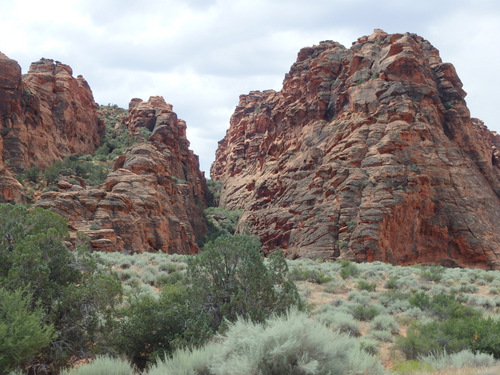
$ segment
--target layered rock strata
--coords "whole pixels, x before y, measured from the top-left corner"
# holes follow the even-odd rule
[[[115,159],[113,170],[106,179],[104,184],[96,188],[83,189],[79,187],[72,187],[63,192],[48,192],[43,194],[37,206],[48,208],[67,218],[73,233],[79,230],[88,235],[94,248],[105,251],[123,251],[131,253],[150,251],[161,251],[171,253],[193,253],[198,251],[197,241],[205,234],[206,228],[202,208],[205,204],[206,181],[204,175],[200,171],[198,158],[189,148],[189,143],[186,137],[186,125],[172,110],[172,106],[166,103],[162,97],[151,97],[147,103],[135,98],[130,104],[129,114],[124,122],[136,137],[144,137],[138,129],[147,128],[152,132],[147,141],[132,146],[125,154]]]
[[[99,133],[104,127],[97,115],[97,105],[88,84],[82,76],[74,78],[70,67],[62,63],[44,59],[32,64],[28,73],[23,75],[17,62],[0,53],[0,202],[26,203],[26,194],[20,183],[15,180],[14,174],[36,165],[42,168],[52,165],[54,161],[73,154],[91,154],[99,143]]]
[[[103,123],[98,119],[97,108],[90,87],[81,75],[74,79],[72,70],[69,66],[49,59],[44,59],[32,64],[27,74],[22,75],[18,63],[1,54],[0,59],[0,107],[0,119],[2,127],[3,148],[2,155],[16,171],[21,171],[33,165],[43,168],[52,165],[55,161],[65,156],[77,154],[92,154],[100,141],[99,132],[103,130]]]
[[[222,182],[221,204],[224,208],[245,210],[239,222],[239,231],[249,230],[261,238],[265,252],[283,248],[289,257],[303,257],[365,261],[381,261],[404,265],[425,263],[492,268],[500,268],[500,167],[498,136],[491,132],[478,120],[471,118],[465,100],[465,93],[453,65],[441,61],[438,51],[426,40],[414,34],[389,34],[377,29],[371,36],[359,38],[349,50],[331,40],[302,49],[284,80],[282,91],[256,91],[241,96],[225,138],[220,142],[211,171],[211,178]]]

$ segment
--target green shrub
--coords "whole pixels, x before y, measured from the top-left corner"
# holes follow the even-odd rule
[[[43,189],[44,194],[45,192],[56,191],[56,192],[60,190],[59,189],[57,186],[47,186],[47,187]]]
[[[43,171],[43,175],[47,185],[51,185],[57,183],[60,177],[62,166],[62,162],[58,160],[52,166],[48,167]]]
[[[233,235],[236,231],[237,224],[243,211],[241,210],[229,210],[218,207],[209,207],[203,211],[207,226],[207,233],[200,242],[200,246],[207,242],[212,241],[221,236]]]
[[[420,291],[416,293],[409,299],[409,302],[412,306],[417,307],[422,310],[426,310],[430,307],[431,303],[431,299],[424,291]]]
[[[145,142],[148,140],[152,133],[152,131],[145,127],[142,127],[137,129],[137,132],[141,141]]]
[[[369,292],[374,292],[376,288],[376,283],[369,283],[368,281],[364,280],[360,280],[357,285],[357,288],[360,290],[365,290]]]
[[[23,175],[29,180],[36,183],[38,180],[40,176],[41,171],[39,167],[35,165],[36,166],[32,166],[24,171]]]
[[[400,351],[401,351],[407,360],[416,360],[420,356],[424,356],[434,352],[438,352],[444,349],[434,340],[429,340],[423,332],[427,332],[423,328],[428,328],[424,325],[420,325],[415,322],[408,327],[406,336],[400,336],[396,341],[395,347]]]
[[[94,222],[90,224],[89,229],[92,230],[100,230],[102,229],[100,225],[96,223],[94,223]]]
[[[399,278],[400,277],[394,276],[390,278],[389,278],[384,285],[385,288],[388,289],[396,289],[398,288],[398,284],[397,282]]]
[[[181,341],[186,327],[185,323],[189,314],[188,303],[188,293],[186,287],[178,283],[163,288],[158,299],[151,294],[142,293],[133,297],[129,300],[129,306],[120,311],[121,318],[115,335],[114,344],[117,351],[128,356],[135,365],[144,368],[154,355],[163,355],[172,352],[177,342]]]
[[[51,342],[55,334],[53,327],[43,322],[43,311],[39,308],[32,309],[32,294],[21,289],[10,291],[0,287],[0,374],[6,374],[10,371],[31,361],[39,351]]]
[[[370,321],[380,313],[380,311],[377,307],[372,305],[357,304],[351,308],[351,312],[354,318],[361,321]]]
[[[408,164],[408,168],[412,171],[416,173],[420,173],[421,171],[420,167],[419,166],[414,164],[410,164],[409,166]]]
[[[247,317],[255,321],[262,321],[273,313],[283,313],[292,306],[301,306],[301,302],[296,286],[288,278],[288,267],[282,252],[277,251],[268,256],[267,267],[264,262],[264,258],[260,251],[260,241],[254,237],[240,235],[219,237],[215,240],[206,244],[204,251],[190,258],[188,262],[188,281],[191,285],[192,307],[204,317],[215,333],[225,318],[233,322],[238,316]]]
[[[183,351],[174,353],[173,357],[161,361],[150,370],[149,375],[171,374],[245,374],[249,375],[266,374],[288,374],[292,375],[307,374],[356,374],[369,373],[374,375],[383,374],[384,370],[378,359],[362,350],[358,342],[354,339],[331,331],[321,324],[296,311],[292,311],[285,316],[269,318],[265,323],[255,323],[241,319],[229,324],[227,331],[214,342],[209,343],[203,348],[191,351]]]
[[[360,272],[357,266],[353,263],[349,261],[342,261],[341,266],[340,272],[340,276],[344,279],[346,279],[350,277],[355,277],[359,276]]]
[[[208,203],[209,207],[216,207],[219,205],[220,195],[222,188],[222,182],[209,179],[207,181],[208,192],[207,193],[206,199]]]
[[[49,346],[45,348],[37,360],[38,364],[49,363],[56,367],[65,364],[68,359],[76,353],[85,353],[93,349],[97,349],[105,338],[112,316],[114,304],[120,300],[121,286],[117,277],[109,272],[88,249],[88,244],[82,236],[77,237],[78,245],[74,251],[70,251],[64,243],[69,237],[67,222],[62,217],[48,210],[37,208],[28,211],[26,207],[18,205],[1,204],[0,212],[0,282],[8,289],[26,288],[33,296],[33,308],[40,308],[43,312],[45,322],[52,325],[57,333]]]
[[[413,323],[409,328],[407,332],[407,336],[398,338],[397,345],[398,349],[404,353],[407,359],[415,359],[419,356],[426,356],[432,353],[443,353],[444,350],[451,354],[464,350],[469,349],[475,352],[479,352],[493,355],[496,358],[500,358],[500,322],[491,318],[483,318],[479,316],[468,317],[452,318],[441,321],[433,321],[426,323]]]
[[[63,370],[59,375],[132,375],[134,372],[132,368],[128,362],[121,359],[113,358],[109,356],[104,355],[102,356],[98,356],[91,362],[72,369]]]
[[[480,315],[475,309],[470,306],[465,306],[459,301],[456,298],[453,294],[448,294],[440,293],[432,297],[431,303],[429,309],[431,313],[441,319],[457,318],[470,317]]]
[[[351,231],[356,227],[357,223],[357,221],[355,220],[350,220],[352,221],[348,221],[346,224],[349,230]]]
[[[438,354],[431,354],[420,358],[421,362],[428,364],[437,370],[448,368],[456,368],[473,367],[477,368],[481,367],[491,367],[497,363],[493,355],[482,353],[474,353],[468,349],[452,354],[448,354],[445,352]]]

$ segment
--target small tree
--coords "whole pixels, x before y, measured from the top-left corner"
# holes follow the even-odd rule
[[[120,313],[121,317],[116,331],[114,340],[117,351],[126,355],[139,368],[144,369],[153,356],[161,356],[172,353],[178,339],[183,343],[182,337],[186,328],[186,324],[189,314],[189,309],[187,301],[188,295],[187,288],[180,283],[166,285],[161,292],[159,298],[148,294],[140,294],[131,298],[129,306],[122,309]]]
[[[53,326],[42,323],[43,311],[39,308],[32,309],[32,294],[28,293],[21,289],[10,291],[0,287],[0,375],[6,374],[10,371],[29,362],[39,351],[50,343],[54,335]]]
[[[121,293],[121,285],[116,275],[110,274],[94,255],[89,252],[84,239],[80,237],[80,244],[75,251],[71,251],[63,244],[69,237],[66,221],[58,215],[48,210],[37,208],[28,211],[26,207],[18,205],[1,204],[0,209],[0,282],[10,290],[25,288],[33,295],[32,308],[40,308],[43,312],[43,322],[48,325],[53,325],[57,334],[41,354],[39,361],[56,368],[64,365],[71,356],[78,355],[83,356],[98,345],[106,326],[106,322],[110,320],[114,305]]]
[[[267,267],[260,251],[260,241],[255,237],[240,235],[219,237],[212,242],[208,242],[205,246],[204,251],[190,259],[188,265],[188,279],[192,289],[190,297],[193,307],[205,328],[216,332],[224,320],[234,321],[239,317],[249,318],[253,321],[262,322],[273,313],[283,314],[292,306],[301,306],[301,302],[296,286],[288,278],[288,268],[282,253],[277,251],[269,258]]]

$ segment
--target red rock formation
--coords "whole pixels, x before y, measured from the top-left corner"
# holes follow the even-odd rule
[[[189,143],[185,135],[186,125],[172,110],[172,106],[166,103],[162,97],[151,97],[148,103],[138,99],[131,100],[129,115],[124,121],[133,133],[143,126],[153,131],[147,143],[138,144],[130,148],[125,155],[118,157],[114,163],[114,170],[107,178],[103,186],[91,189],[71,188],[64,192],[48,192],[43,194],[37,206],[48,208],[66,217],[74,234],[78,229],[91,237],[91,244],[97,249],[108,251],[142,252],[159,250],[171,253],[193,253],[199,250],[196,241],[206,233],[206,227],[201,206],[205,205],[206,182],[204,175],[200,172],[198,159],[189,148]]]
[[[2,124],[4,148],[2,157],[19,171],[33,165],[44,167],[51,165],[56,160],[68,155],[93,153],[99,142],[99,132],[103,126],[97,115],[97,107],[90,89],[84,78],[80,76],[74,78],[70,67],[62,63],[44,59],[32,64],[28,73],[21,77],[21,70],[18,63],[2,55],[0,61],[2,74],[0,86],[0,117]]]
[[[302,49],[284,81],[282,91],[253,92],[241,96],[225,138],[220,142],[210,176],[222,182],[221,205],[227,209],[244,209],[239,225],[239,232],[247,229],[260,236],[267,251],[284,248],[289,257],[308,257],[330,259],[345,258],[360,261],[381,261],[399,264],[430,263],[491,268],[500,268],[500,180],[498,138],[479,121],[471,118],[464,99],[465,93],[453,66],[442,62],[436,49],[426,40],[413,34],[387,34],[378,29],[371,36],[361,38],[349,49],[330,41]]]
[[[14,176],[3,160],[4,146],[4,137],[8,137],[12,129],[13,115],[15,120],[16,114],[21,112],[20,103],[21,92],[20,91],[22,85],[21,78],[21,69],[17,62],[0,53],[0,123],[1,127],[0,134],[0,203],[12,202],[13,203],[26,203],[26,195],[20,183],[14,177]]]
[[[0,174],[0,185],[4,188],[0,194],[0,201],[16,202],[25,201],[24,193],[20,184],[13,181],[11,170],[18,173],[33,165],[43,168],[52,165],[54,161],[68,155],[93,153],[99,142],[99,133],[104,125],[97,117],[97,107],[87,82],[80,76],[73,78],[71,67],[45,58],[32,64],[28,73],[22,77],[20,67],[17,62],[0,53],[0,96],[1,152],[4,166],[9,165]]]

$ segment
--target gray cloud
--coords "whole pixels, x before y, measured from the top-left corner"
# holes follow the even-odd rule
[[[75,75],[82,74],[88,81],[98,103],[115,103],[126,108],[131,97],[140,97],[146,100],[150,95],[162,95],[188,124],[188,135],[193,149],[200,157],[203,170],[208,171],[215,154],[218,140],[222,139],[239,96],[251,90],[280,89],[282,81],[301,48],[328,39],[339,41],[348,47],[357,37],[370,34],[377,27],[389,32],[415,32],[427,39],[440,50],[443,60],[454,63],[468,93],[467,100],[473,116],[483,119],[489,128],[499,130],[496,87],[500,86],[500,78],[495,73],[500,57],[496,47],[496,36],[500,34],[500,6],[496,0],[415,1],[411,0],[309,0],[189,0],[180,2],[172,0],[78,0],[71,2],[56,0],[50,5],[34,0],[3,3],[0,15],[0,51],[19,61],[25,72],[31,62],[43,57],[56,59],[72,66]]]

